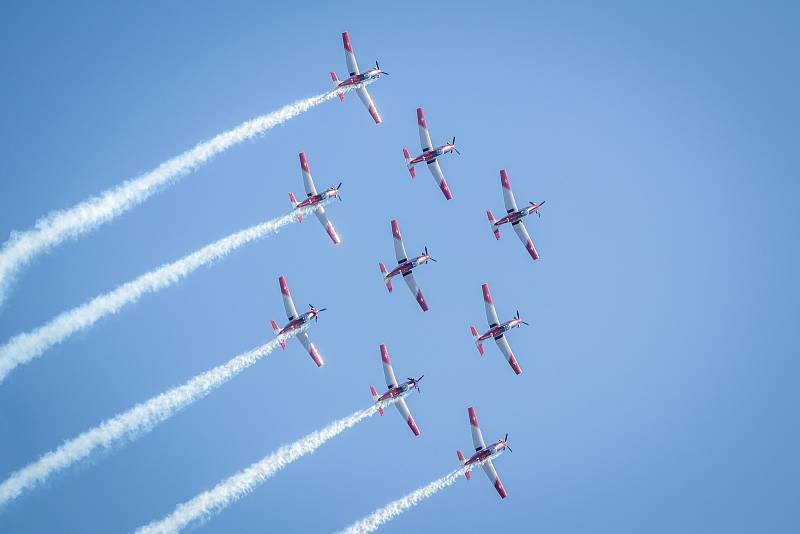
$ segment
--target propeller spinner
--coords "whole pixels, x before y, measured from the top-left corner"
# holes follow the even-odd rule
[[[453,146],[453,150],[459,155],[461,155],[460,151],[455,147],[455,142],[456,138],[454,135],[451,145]]]

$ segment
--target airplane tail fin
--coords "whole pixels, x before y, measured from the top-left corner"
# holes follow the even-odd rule
[[[458,458],[462,466],[464,466],[466,462],[465,458],[460,450],[458,450],[457,453]],[[471,479],[471,472],[467,471],[465,474],[466,479],[469,480]]]
[[[500,239],[500,232],[499,227],[495,224],[495,220],[493,215],[491,211],[487,209],[487,216],[490,223],[490,227],[493,232],[497,241],[498,240]]]
[[[293,208],[297,210],[298,203],[293,193],[289,191],[288,195],[289,195],[290,202]],[[298,211],[297,216],[297,220],[301,223],[303,219],[302,213]]]
[[[479,339],[479,336],[477,331],[475,327],[474,326],[470,326],[470,330],[475,342],[477,348],[481,356],[485,355],[484,354],[484,349],[482,345],[482,343]]]
[[[271,324],[273,331],[276,336],[280,333],[280,329],[277,324],[275,320],[271,320]],[[286,344],[284,339],[280,339],[280,344],[283,350],[286,348]]]
[[[379,397],[376,390],[372,384],[370,387],[370,389],[373,400],[377,403]],[[384,408],[379,406],[378,411],[381,416],[385,415],[384,414]]]
[[[410,173],[412,179],[414,179],[416,175],[416,172],[414,166],[411,162],[411,156],[409,152],[406,148],[403,148],[403,152],[407,167]]]
[[[339,87],[339,81],[335,72],[330,72],[332,82],[334,89],[338,89]],[[340,99],[340,101],[344,101],[344,92],[339,92],[338,95]]]
[[[391,293],[393,288],[392,287],[391,277],[390,279],[388,276],[388,272],[385,266],[382,262],[379,262],[379,267],[382,274],[383,279],[389,292]]]

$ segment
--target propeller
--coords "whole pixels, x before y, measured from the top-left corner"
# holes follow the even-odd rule
[[[529,326],[529,323],[526,322],[521,320],[519,311],[517,309],[516,313],[516,317],[521,323]]]
[[[414,379],[409,377],[407,380],[413,383],[413,387],[421,394],[421,390],[419,387],[419,383],[422,379],[425,376],[423,375],[418,378],[419,379]]]
[[[513,452],[513,450],[509,447],[507,441],[508,443],[508,433],[506,433],[504,440],[503,440],[506,444],[505,448],[510,452]]]
[[[339,200],[342,201],[342,199],[339,193],[339,191],[342,185],[342,182],[340,182],[336,188],[337,195],[336,193],[336,195]]]
[[[428,260],[435,262],[437,262],[438,261],[434,259],[428,255],[428,251],[427,246],[425,246],[424,251],[424,255],[428,257]],[[426,262],[427,264],[427,259]]]
[[[381,71],[378,61],[376,59],[376,67],[382,74],[389,75],[389,73],[384,71]]]
[[[317,309],[311,304],[309,304],[309,306],[311,309],[311,310],[316,312],[315,317],[315,323],[316,321],[317,323],[319,314],[323,311],[326,311],[326,308],[318,309]]]
[[[455,142],[456,138],[454,135],[451,145],[453,146],[453,150],[459,155],[461,155],[460,151],[455,147]]]
[[[535,206],[534,212],[535,211],[539,217],[541,217],[541,213],[539,212],[539,208],[547,201],[543,201],[537,205],[533,202],[530,202],[531,205]]]

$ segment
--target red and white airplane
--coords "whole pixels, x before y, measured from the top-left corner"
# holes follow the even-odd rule
[[[327,232],[334,244],[339,244],[340,240],[321,203],[331,198],[336,197],[341,201],[339,194],[341,183],[337,186],[326,189],[322,193],[318,193],[316,189],[310,172],[310,168],[305,153],[301,152],[299,155],[305,190],[307,194],[307,198],[298,202],[293,193],[289,192],[290,201],[294,209],[298,211],[297,216],[298,222],[302,222],[303,218],[301,209],[315,206],[314,213]]]
[[[514,328],[519,327],[523,324],[527,325],[529,324],[521,319],[518,310],[515,317],[500,324],[489,290],[488,284],[483,284],[482,288],[488,325],[490,329],[480,336],[474,326],[469,327],[480,355],[484,356],[483,342],[492,337],[514,371],[518,375],[522,373],[521,369],[516,359],[504,334]]]
[[[496,221],[491,211],[487,210],[487,214],[491,228],[497,240],[500,240],[500,226],[507,223],[511,224],[533,260],[539,259],[539,255],[522,221],[523,218],[533,213],[535,213],[540,216],[540,208],[545,202],[543,201],[537,204],[531,202],[525,207],[518,209],[510,184],[506,171],[504,169],[500,171],[502,188],[507,215]]]
[[[388,75],[389,73],[381,70],[377,61],[374,68],[362,73],[359,70],[350,40],[348,32],[344,32],[342,36],[349,76],[346,80],[339,81],[335,72],[330,72],[334,88],[337,89],[360,84],[378,78],[383,75]],[[376,124],[381,123],[381,118],[365,86],[356,88],[356,92],[374,120]],[[339,97],[342,102],[344,99],[344,92],[340,92]]]
[[[285,310],[289,321],[283,328],[279,328],[275,320],[270,321],[272,328],[276,336],[284,336],[299,331],[295,336],[305,348],[318,367],[322,367],[324,363],[321,356],[314,345],[310,340],[305,330],[309,325],[313,318],[316,322],[320,313],[326,310],[325,308],[319,309],[310,304],[310,310],[302,314],[298,314],[289,291],[285,278],[280,275],[279,282]],[[285,340],[281,338],[280,342],[282,349],[286,348]]]
[[[428,130],[423,108],[417,108],[417,117],[419,130],[420,142],[423,152],[419,156],[412,158],[408,150],[403,147],[403,152],[406,163],[412,179],[416,176],[414,165],[425,162],[434,179],[448,201],[452,196],[437,159],[441,155],[453,152],[460,154],[455,145],[455,136],[452,142],[433,148],[430,136]]]
[[[419,436],[420,432],[405,402],[404,398],[415,389],[420,393],[419,384],[424,375],[417,379],[409,378],[403,383],[399,384],[394,374],[386,345],[381,344],[380,349],[385,379],[388,389],[383,395],[379,396],[374,386],[370,385],[370,389],[373,400],[377,403],[387,400],[398,399],[394,403],[400,414],[406,422],[415,436]],[[381,416],[384,414],[384,408],[380,406],[378,410]]]
[[[498,456],[507,449],[509,452],[513,452],[508,445],[508,434],[506,434],[503,440],[499,440],[487,447],[484,441],[473,406],[468,409],[473,442],[476,452],[467,461],[460,450],[456,451],[460,463],[464,466],[482,462],[482,468],[497,491],[502,498],[506,498],[507,494],[501,482],[493,465],[492,460]],[[466,471],[465,476],[469,481],[471,477],[471,471]]]
[[[394,247],[397,260],[398,266],[389,273],[384,264],[380,262],[379,267],[388,291],[392,293],[392,285],[391,278],[401,273],[403,278],[422,309],[426,312],[429,308],[416,281],[412,271],[421,265],[426,264],[430,261],[437,261],[428,255],[427,246],[424,250],[424,253],[409,260],[404,247],[400,231],[399,226],[396,220],[391,220],[392,233],[394,238]]]

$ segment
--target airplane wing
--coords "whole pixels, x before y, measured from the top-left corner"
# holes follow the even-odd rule
[[[433,148],[430,136],[428,130],[423,108],[417,108],[417,114],[419,130],[420,141],[423,152],[427,152]]]
[[[367,87],[361,87],[355,90],[359,97],[367,109],[377,125],[382,122],[382,120],[377,110],[375,105],[370,96],[366,88]]]
[[[310,340],[306,332],[301,332],[295,336],[304,347],[318,367],[323,366],[324,362],[321,356],[314,345]]]
[[[490,481],[494,486],[501,498],[506,498],[507,494],[499,478],[490,458],[483,463],[483,469]]]
[[[404,272],[403,277],[406,283],[419,304],[423,311],[427,311],[429,309],[427,304],[421,291],[415,279],[412,271],[409,271],[405,273]]]
[[[326,213],[324,207],[320,206],[314,212],[316,216],[325,229],[328,234],[332,240],[334,244],[340,244],[340,239],[337,234],[333,225],[328,218]]]
[[[518,209],[515,200],[506,171],[504,169],[500,171],[501,177],[501,183],[503,192],[504,200],[505,205],[507,213],[515,212]]]
[[[447,200],[452,200],[452,195],[449,189],[449,187],[444,177],[441,169],[439,165],[438,160],[427,161],[427,166],[437,184],[443,193]]]
[[[401,399],[395,403],[395,407],[396,406],[400,414],[406,422],[414,434],[415,436],[419,436],[420,432],[412,416],[404,399]]]
[[[473,407],[469,407],[468,411],[469,415],[470,423],[471,427],[473,444],[476,451],[480,451],[486,447],[484,440],[481,433],[475,411]]]
[[[388,388],[395,388],[398,384],[392,368],[390,357],[386,345],[380,345],[381,356],[383,364],[383,368],[386,382]]]
[[[280,275],[279,282],[280,286],[284,305],[287,316],[290,321],[298,317],[298,315],[288,288],[288,286],[284,277]]]
[[[539,255],[522,221],[519,221],[512,223],[512,226],[532,258],[534,260],[539,259]]]
[[[348,32],[343,32],[342,36],[348,70],[350,76],[360,73],[353,50],[350,40]]]
[[[304,186],[307,196],[312,196],[318,194],[316,189],[310,172],[310,168],[305,154],[302,151],[299,155],[301,168],[302,173],[304,182]]]
[[[498,325],[499,321],[493,302],[492,298],[490,294],[488,284],[483,284],[482,287],[486,313],[488,323],[490,328],[492,328]]]
[[[501,335],[495,338],[496,343],[499,348],[516,374],[518,375],[522,372],[520,367],[515,357],[505,336]]]
[[[396,220],[392,220],[391,223],[392,232],[394,239],[394,246],[396,257],[398,264],[401,264],[407,261],[407,255],[403,244],[402,237],[400,231],[399,226]]]

